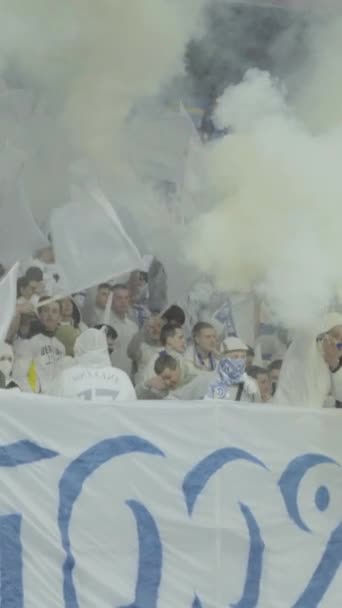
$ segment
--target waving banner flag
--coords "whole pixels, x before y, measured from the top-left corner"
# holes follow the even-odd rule
[[[73,189],[73,202],[53,211],[51,221],[52,236],[57,265],[63,270],[63,283],[69,293],[74,293],[101,283],[136,269],[144,269],[143,261],[137,249],[125,231],[113,208],[102,192],[95,187],[90,190]]]
[[[0,342],[5,341],[11,322],[15,315],[17,294],[17,281],[19,265],[17,262],[0,282],[0,297],[1,305],[0,328]]]
[[[1,606],[15,608],[117,608],[206,608],[235,606],[241,608],[338,608],[342,595],[342,480],[341,413],[333,411],[210,403],[110,403],[100,394],[97,404],[14,394],[0,390],[1,408],[0,485],[0,544]]]
[[[32,214],[29,202],[19,181],[17,181],[12,185],[1,190],[0,195],[0,212],[1,216],[0,233],[0,262],[6,266],[10,266],[17,261],[25,260],[34,254],[37,250],[45,247],[49,244],[47,240],[43,235],[37,225]]]
[[[212,318],[220,323],[224,326],[224,337],[232,336],[236,336],[237,334],[233,315],[232,310],[231,303],[229,299],[227,299],[217,312],[216,311]]]

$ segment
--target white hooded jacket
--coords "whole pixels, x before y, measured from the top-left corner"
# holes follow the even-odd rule
[[[74,365],[61,373],[54,384],[52,394],[62,397],[76,398],[91,401],[129,401],[136,400],[136,395],[132,384],[127,374],[121,370],[111,366],[110,358],[108,353],[106,337],[104,332],[94,329],[88,329],[77,338],[74,349],[75,355]]]
[[[342,366],[335,373],[331,372],[323,356],[317,337],[328,332],[335,327],[342,325],[342,315],[335,313],[329,313],[321,324],[309,330],[303,331],[295,337],[285,356],[276,393],[272,401],[277,404],[301,407],[310,407],[319,408],[323,407],[329,395],[333,396],[334,400],[342,401]]]

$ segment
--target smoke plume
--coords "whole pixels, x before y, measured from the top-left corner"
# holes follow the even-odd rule
[[[342,49],[341,35],[342,17],[313,13],[305,42],[307,50],[303,64],[289,66],[283,82],[260,70],[249,70],[238,85],[228,87],[218,102],[216,117],[219,124],[231,127],[233,133],[206,148],[213,208],[193,221],[187,255],[204,270],[213,274],[220,286],[234,290],[256,290],[265,296],[281,321],[293,327],[300,326],[316,317],[328,306],[334,292],[342,281],[342,270],[340,258],[340,226],[342,191],[340,156],[342,152],[342,89],[340,85],[338,60]]]

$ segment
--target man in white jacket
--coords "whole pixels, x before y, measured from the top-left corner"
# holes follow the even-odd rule
[[[107,339],[104,330],[90,329],[81,334],[77,339],[74,347],[75,357],[74,364],[69,368],[64,370],[55,381],[52,393],[57,396],[82,399],[88,401],[131,401],[136,400],[135,390],[127,374],[119,369],[112,367],[108,351]]]
[[[342,399],[342,315],[337,313],[330,313],[318,324],[310,328],[297,333],[294,338],[284,358],[276,393],[273,402],[282,405],[302,407],[321,408],[327,406],[341,407]]]
[[[16,358],[13,373],[13,377],[22,390],[47,393],[51,383],[62,368],[66,353],[64,345],[56,338],[56,333],[61,321],[61,305],[60,301],[50,301],[45,305],[40,306],[38,310],[39,322],[36,333],[31,339],[23,340],[16,351]],[[33,368],[36,381],[34,388],[28,381],[29,374]],[[49,299],[47,298],[40,298],[40,304]]]

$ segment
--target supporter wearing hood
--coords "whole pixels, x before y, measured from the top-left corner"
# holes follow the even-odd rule
[[[3,375],[4,379],[4,388],[9,389],[13,389],[18,388],[18,385],[13,381],[12,377],[12,373],[14,361],[14,356],[12,347],[4,342],[0,344],[0,371]]]
[[[223,340],[223,357],[219,363],[216,376],[209,388],[206,399],[216,399],[234,401],[252,402],[261,401],[256,381],[248,376],[245,371],[248,348],[239,338],[233,337]]]
[[[74,349],[75,357],[74,365],[61,373],[55,382],[51,393],[57,396],[81,399],[89,401],[129,401],[136,400],[134,388],[127,374],[121,370],[112,367],[108,351],[106,336],[104,331],[95,329],[88,329],[77,338]]]
[[[329,404],[329,396],[331,403],[339,408],[342,401],[342,315],[335,313],[329,313],[318,326],[298,333],[295,337],[286,354],[283,363],[274,400],[276,404],[305,407],[321,408]]]
[[[63,366],[66,353],[64,346],[56,336],[57,331],[61,321],[61,301],[52,301],[47,298],[41,298],[39,303],[38,314],[39,319],[34,330],[34,335],[28,340],[24,340],[18,348],[13,373],[14,378],[24,390],[47,393],[49,392],[49,386]]]

